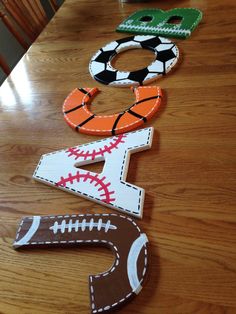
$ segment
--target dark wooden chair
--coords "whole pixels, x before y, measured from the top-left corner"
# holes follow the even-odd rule
[[[0,53],[0,66],[3,71],[6,75],[9,75],[11,71],[8,65],[2,55]]]
[[[36,39],[48,22],[49,20],[40,0],[0,0],[0,17],[3,22],[8,29],[17,40],[22,47],[27,50],[31,44]],[[11,70],[4,59],[4,57],[0,55],[0,66],[7,76]],[[48,4],[49,4],[54,13],[58,8],[55,0],[48,0]],[[27,36],[28,40],[25,39]]]
[[[0,18],[1,20],[7,28],[17,40],[22,47],[26,50],[28,49],[29,45],[25,40],[22,35],[18,32],[15,26],[12,22],[7,15],[7,14],[0,10]],[[0,66],[6,75],[9,75],[10,73],[10,69],[7,63],[2,55],[0,55]]]

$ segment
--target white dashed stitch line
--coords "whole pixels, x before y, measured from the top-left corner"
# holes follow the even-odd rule
[[[99,274],[95,276],[93,277],[97,279],[98,279],[98,278],[106,276],[115,271],[116,267],[119,265],[119,261],[120,257],[116,254],[116,258],[114,264],[116,266],[110,267],[112,268],[108,271],[104,273]],[[94,310],[96,306],[95,305],[93,301],[94,299],[94,290],[92,282],[92,276],[90,276],[90,286],[91,296],[92,304],[94,304]],[[117,249],[115,245],[111,242],[104,240],[100,241],[103,243],[107,243],[112,246],[115,250],[116,251]],[[98,309],[97,311],[101,310],[102,309]]]
[[[88,111],[87,106],[90,100],[86,101],[84,100],[87,95],[89,99],[93,98],[88,95],[91,92],[92,88],[83,98],[82,104],[85,106],[81,107],[89,117],[93,115],[92,112]],[[128,109],[123,112],[118,113],[111,115],[105,115],[101,116],[95,115],[94,118],[99,119],[103,118],[107,118],[115,116],[117,117],[121,114],[130,111],[128,110],[132,108],[136,105],[135,104],[131,106]],[[124,126],[120,126],[119,128],[116,128],[116,131],[127,129],[127,127],[133,126],[139,122],[139,120],[134,122],[133,122]],[[155,106],[152,107],[149,112],[145,114],[144,118],[145,118],[151,114],[155,109],[158,101],[159,101],[160,97],[160,93],[158,90],[158,95],[156,96],[159,96],[156,101]],[[87,126],[83,126],[79,128],[82,129],[89,131],[98,132],[101,130],[89,128],[85,127]],[[63,112],[65,112],[65,107],[66,103],[69,99],[68,98],[74,94],[77,90],[73,90],[66,99],[63,108]],[[72,122],[67,116],[68,115],[64,115],[68,123],[73,125],[74,128],[78,127],[77,126],[77,125]],[[150,78],[154,77],[157,75],[155,74],[151,74],[150,72]],[[102,130],[102,132],[108,132],[112,130],[110,129],[106,129],[108,130]],[[139,91],[137,91],[138,95],[136,102],[140,101],[139,100]],[[114,82],[115,84],[119,84],[119,81],[118,83]],[[143,87],[142,88],[149,88],[147,87]],[[150,88],[154,88],[152,87],[148,87]]]
[[[117,55],[117,53],[114,49],[111,53],[110,58],[108,62],[102,62],[106,65],[105,69],[109,68],[109,69],[117,74],[117,73],[129,75],[131,73],[136,72],[134,71],[130,72],[126,71],[120,71],[114,68],[111,64],[112,59]],[[147,68],[153,64],[153,63],[158,60],[158,50],[154,47],[146,47],[131,45],[130,47],[126,47],[118,52],[129,50],[135,47],[141,49],[145,49],[145,48],[154,52],[156,57],[154,62],[150,64],[145,68]],[[146,82],[147,84],[150,80],[150,79],[159,78],[157,77],[167,74],[166,69],[164,69],[163,73],[155,72],[157,73],[149,73],[149,79],[143,81],[142,84],[141,84],[137,81],[133,85],[142,85]],[[176,55],[172,63],[168,66],[168,70],[171,70],[173,64],[174,66],[178,59],[178,50],[177,46],[173,43],[173,47],[175,47],[176,53]],[[90,62],[89,65],[89,70],[92,77],[95,77],[96,75],[97,74],[93,75],[92,64],[95,60],[93,60],[97,57],[98,53],[97,51],[93,57],[92,57]],[[129,82],[124,82],[120,83],[120,81],[113,81],[108,83],[111,86],[118,85],[121,87],[125,85],[131,85]],[[131,36],[131,39],[125,43],[133,40],[132,37],[136,37],[135,36]],[[108,43],[110,44],[116,42],[115,40],[114,42]],[[154,38],[158,37],[154,35],[153,38]],[[103,50],[98,50],[103,53]],[[160,39],[163,37],[159,37]],[[171,41],[168,43],[172,43]],[[92,131],[96,131],[98,130],[94,130]],[[146,36],[148,35],[143,35]],[[128,36],[127,39],[129,38]],[[162,43],[165,44],[167,43]]]
[[[181,34],[181,33],[190,35],[191,33],[192,32],[186,29],[175,29],[159,27],[142,26],[138,26],[126,24],[122,24],[118,27],[120,28],[124,28],[132,30],[132,29],[137,30],[149,31],[153,31],[171,33],[177,33]]]
[[[89,276],[90,284],[91,282],[90,286],[92,305],[92,310],[94,307],[93,313],[95,313],[103,311],[108,306],[111,308],[124,301],[131,296],[134,291],[133,292],[128,294],[122,299],[111,305],[107,305],[103,308],[98,308],[100,309],[95,310],[94,295],[94,289],[92,283],[92,276]],[[113,214],[96,214],[96,216],[113,216],[122,218],[130,221],[135,227],[138,231],[139,235],[141,235],[141,233],[140,229],[134,221],[130,218],[123,215],[115,214],[111,213]],[[39,244],[41,245],[46,244],[50,244],[69,243],[69,241],[54,241],[50,242],[50,241],[43,242],[39,241],[40,242],[29,242],[23,245],[30,245],[28,244],[34,245]],[[145,245],[145,252],[144,250],[145,258],[144,269],[142,274],[142,278],[140,279],[140,283],[142,283],[146,272],[147,264],[147,254],[146,243]],[[112,242],[104,240],[91,240],[91,242],[94,242],[107,243],[113,247],[115,252],[117,251],[117,248]],[[47,219],[51,220],[52,219],[66,218],[69,216],[67,215],[60,215],[56,216],[53,216],[56,218],[51,218],[51,216],[43,216],[42,219],[47,220]],[[79,217],[84,217],[93,215],[91,214],[77,214],[79,215],[74,215],[72,216]],[[19,227],[18,234],[20,233],[24,220],[22,220]],[[107,273],[109,274],[109,272],[114,271],[114,269],[112,269],[118,267],[117,266],[113,266]],[[85,241],[83,240],[76,240],[77,243],[82,243]],[[119,261],[120,257],[120,256],[116,254],[116,257]],[[32,217],[27,217],[27,219],[31,220],[34,218]],[[114,264],[115,264],[117,260],[115,260]],[[98,275],[102,277],[102,274]]]
[[[64,152],[68,149],[64,149],[60,150],[49,153],[42,155],[38,164],[35,171],[34,172],[33,176],[43,180],[51,183],[56,184],[56,182],[46,179],[37,175],[38,168],[39,168],[45,156],[47,156],[55,154],[62,152]],[[82,149],[87,146],[89,145],[93,145],[97,143],[107,142],[107,138],[100,140],[85,144],[76,147],[80,147]],[[136,130],[128,133],[130,134],[142,132],[142,131],[150,129],[151,128],[143,128],[145,129]],[[80,192],[73,189],[70,190],[80,193],[78,194],[81,194],[87,196],[87,194],[85,193]],[[100,200],[96,198],[91,196],[91,198],[93,198],[98,200]],[[126,210],[128,212],[132,212],[127,210]],[[117,208],[119,208],[118,206]]]
[[[86,173],[82,173],[78,170],[75,174],[69,173],[65,178],[61,176],[60,182],[59,180],[56,184],[57,187],[61,187],[66,188],[68,183],[72,185],[75,181],[80,182],[80,180],[84,180],[81,182],[85,182],[88,181],[90,185],[92,182],[100,193],[100,197],[101,197],[99,200],[105,203],[109,204],[113,203],[116,199],[115,198],[115,191],[113,190],[109,190],[111,185],[112,184],[108,181],[109,182],[103,181],[107,178],[104,176],[101,178],[98,174],[94,175],[94,174],[87,171]]]
[[[56,185],[58,188],[63,189],[61,190],[67,189],[71,191],[87,197],[89,197],[98,201],[101,202],[101,200],[100,199],[88,194],[67,186],[57,186],[58,183],[54,181],[38,176],[36,173],[43,157],[49,155],[54,154],[60,152],[65,152],[65,150],[61,150],[59,151],[43,155],[40,160],[39,164],[34,174],[34,177],[38,178],[44,181],[49,182]],[[136,190],[138,190],[136,187],[129,184],[121,180],[122,174],[123,176],[125,157],[126,159],[126,153],[129,149],[133,149],[137,147],[141,147],[146,145],[149,144],[151,132],[152,132],[152,128],[148,127],[150,128],[146,128],[134,131],[128,133],[137,133],[141,132],[145,130],[149,130],[148,137],[146,144],[145,144],[138,146],[129,147],[126,151],[124,155],[124,157],[122,165],[122,172],[120,178],[120,182],[123,184]],[[120,209],[128,213],[139,214],[139,212],[141,204],[141,192],[140,190],[139,197],[139,202],[138,200],[137,210],[130,210],[117,205],[111,202],[107,203],[107,204],[111,205],[115,208]]]
[[[95,161],[96,157],[100,156],[105,157],[103,156],[107,154],[112,154],[113,149],[118,149],[118,148],[121,144],[125,143],[124,139],[126,138],[126,134],[121,134],[111,138],[110,142],[106,144],[102,147],[97,148],[99,149],[88,150],[85,152],[84,150],[80,150],[78,146],[69,148],[64,152],[68,154],[67,156],[70,157],[74,158],[76,160],[79,158],[84,158],[85,161],[89,158],[90,158]]]
[[[120,299],[118,302],[111,304],[113,305],[108,305],[102,308],[97,309],[92,312],[94,313],[101,312],[105,310],[106,310],[107,307],[109,307],[109,309],[117,305],[118,304],[123,302],[132,295],[133,292],[134,293],[134,290],[132,293],[127,294],[124,298]],[[145,252],[144,250],[145,258],[144,269],[142,273],[142,278],[140,280],[140,285],[143,281],[144,277],[146,273],[147,265],[147,254],[146,243],[145,246]],[[140,229],[135,222],[131,220],[131,219],[121,215],[112,214],[128,220],[132,222],[134,226],[138,229],[139,234],[141,234],[141,230]],[[92,281],[91,279],[91,283],[92,285]],[[112,270],[114,267],[111,269]]]
[[[18,240],[21,228],[22,228],[22,225],[24,221],[23,218],[18,228],[18,231],[16,237],[16,242]]]
[[[108,216],[113,216],[122,218],[130,221],[135,227],[138,231],[140,235],[141,233],[141,231],[137,224],[136,225],[135,221],[130,218],[120,214],[110,213],[112,214],[77,214],[79,215],[74,214],[73,217],[84,217],[88,216],[90,217],[94,215],[95,216],[103,216],[101,217]],[[52,217],[54,217],[55,218],[51,218],[51,216],[42,216],[41,220],[47,220],[64,218],[68,218],[68,215],[57,215]],[[19,226],[19,229],[17,233],[19,237],[19,235],[22,228],[23,223],[25,220],[25,218],[23,218]],[[112,242],[108,242],[105,240],[92,240],[95,242],[100,241],[103,243],[107,243],[111,245],[113,245],[113,243]],[[32,217],[25,217],[29,220],[31,220],[34,218]],[[81,240],[77,240],[75,241],[79,241]],[[29,243],[31,244],[30,241]],[[36,243],[38,243],[37,241]],[[52,241],[51,243],[53,243]]]
[[[76,92],[77,92],[77,89],[76,89],[72,91],[67,97],[63,105],[63,112],[67,111],[65,109],[65,107],[70,97]],[[91,88],[84,96],[82,99],[82,104],[84,105],[86,104],[85,100],[88,95],[89,98],[89,95],[94,88]],[[76,127],[78,126],[76,125],[68,119],[67,115],[64,115],[65,118],[68,123],[68,124],[72,124],[75,128]],[[88,115],[92,115],[91,113]]]
[[[133,122],[124,126],[120,126],[119,128],[116,128],[116,132],[120,130],[127,129],[127,128],[132,126],[140,122],[138,121],[140,120]],[[122,113],[127,112],[132,108],[136,106],[134,105],[133,105],[128,108],[128,109],[123,112],[117,113],[113,115],[107,116],[95,116],[95,118],[103,118],[110,117],[115,115],[117,117]],[[155,107],[154,105],[145,115],[144,118],[145,118],[151,114],[156,108],[157,103],[158,103],[160,98],[158,97],[155,103]],[[84,128],[82,125],[81,129],[85,129],[88,131],[100,131],[100,130],[89,128],[88,129],[85,125]],[[83,109],[87,114],[91,114],[87,109],[86,107],[82,107]],[[138,102],[140,97],[139,96],[139,91],[137,91],[138,96],[136,102]],[[101,130],[104,132],[108,132],[112,130],[110,129],[106,129],[108,130]],[[160,92],[158,90],[158,95],[156,96],[160,96]],[[155,74],[153,74],[152,77],[155,77]],[[143,87],[141,88],[145,88],[147,87]],[[117,84],[119,84],[118,82]]]
[[[98,198],[88,194],[74,189],[66,186],[67,187],[62,187],[58,186],[58,188],[63,189],[61,190],[67,189],[77,193],[81,195],[83,195],[87,197],[89,197],[93,199],[95,199],[100,202],[102,203],[102,201]],[[112,203],[108,203],[108,204],[113,206],[114,208],[121,209],[126,212],[131,213],[138,214],[138,212],[132,211],[116,205]],[[36,175],[34,176],[44,181],[52,183],[56,185],[58,183],[51,180],[49,180],[45,178],[44,178]]]
[[[80,145],[77,146],[75,146],[81,148],[82,150],[84,146],[85,147],[89,145],[92,145],[103,142],[107,142],[108,139],[112,139],[114,137],[108,137],[110,138],[106,138],[99,140],[95,141]],[[60,153],[61,152],[65,152],[68,148],[64,149],[63,149],[55,151],[45,154],[41,157],[40,161],[42,160],[44,156],[46,156]],[[126,133],[127,137],[130,134],[142,132],[145,130],[152,129],[149,127],[145,128],[143,128],[139,130],[136,130]],[[148,89],[148,86],[144,86],[147,87]],[[150,88],[152,88],[151,85]],[[39,164],[37,167],[38,168]],[[35,171],[36,172],[37,168]],[[116,135],[115,137],[117,137]]]
[[[144,277],[146,272],[147,266],[147,249],[145,244],[145,255],[144,264],[145,266],[143,270],[142,276]]]
[[[132,146],[134,147],[130,147],[125,151],[123,160],[122,165],[120,178],[120,182],[125,185],[131,187],[136,190],[138,190],[137,187],[133,186],[129,184],[128,184],[122,180],[122,178],[124,170],[124,166],[127,156],[127,152],[130,150],[134,149],[136,146]],[[142,192],[140,189],[139,194],[139,199],[138,204],[137,211],[133,211],[134,214],[139,214],[140,207],[141,207]],[[148,137],[146,144],[141,145],[143,146],[149,144],[150,137],[152,130],[150,127]],[[142,146],[137,146],[139,147],[141,147]]]
[[[185,8],[185,10],[195,11],[200,14],[199,15],[198,17],[192,25],[190,26],[191,30],[185,29],[180,29],[174,28],[176,29],[169,28],[164,28],[159,26],[153,27],[147,26],[149,25],[141,26],[127,24],[129,23],[128,19],[130,19],[137,13],[135,13],[132,15],[126,20],[121,24],[118,26],[118,30],[120,28],[127,28],[131,30],[143,30],[158,31],[162,32],[171,33],[177,32],[178,34],[182,34],[191,35],[191,31],[193,31],[194,30],[196,26],[202,18],[202,13],[201,11],[194,8]],[[169,17],[161,23],[165,24],[168,21]],[[153,12],[153,9],[145,9],[145,11],[148,11]]]

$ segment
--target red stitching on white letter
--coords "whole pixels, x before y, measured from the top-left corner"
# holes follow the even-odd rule
[[[109,191],[108,187],[112,184],[110,182],[106,183],[103,182],[106,178],[105,176],[100,179],[98,174],[94,175],[92,175],[89,171],[85,174],[81,174],[78,170],[74,176],[70,173],[69,173],[67,178],[61,177],[60,181],[56,182],[56,186],[59,186],[66,187],[67,183],[73,184],[75,180],[79,183],[82,178],[84,183],[88,180],[90,180],[89,184],[95,183],[95,187],[99,186],[98,187],[98,191],[104,192],[100,194],[101,200],[101,201],[106,203],[110,203],[115,200],[115,198],[111,198],[111,194],[115,194],[115,191]]]
[[[70,148],[65,152],[68,153],[68,157],[74,156],[76,161],[79,157],[83,157],[85,161],[88,157],[91,157],[93,161],[94,160],[96,156],[104,156],[104,153],[111,153],[113,149],[117,149],[119,144],[121,143],[125,143],[125,141],[123,139],[127,136],[124,134],[120,134],[122,135],[119,135],[113,139],[113,142],[111,141],[108,146],[106,145],[102,148],[101,149],[100,147],[98,151],[94,150],[92,152],[88,151],[84,152],[86,151],[81,150],[81,152],[79,148]]]

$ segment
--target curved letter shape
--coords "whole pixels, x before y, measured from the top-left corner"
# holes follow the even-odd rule
[[[92,57],[89,64],[89,70],[92,77],[99,82],[106,85],[119,87],[126,86],[131,86],[138,85],[142,86],[166,74],[174,67],[178,60],[179,56],[179,51],[177,46],[171,41],[163,37],[142,35],[128,37],[119,39],[109,43],[97,51]],[[113,67],[112,62],[113,58],[122,51],[130,50],[136,48],[149,50],[155,53],[154,61],[146,67],[129,72],[130,71],[120,71]]]
[[[176,8],[166,11],[158,9],[146,9],[138,11],[129,16],[126,20],[121,23],[116,30],[120,32],[124,32],[141,34],[150,35],[159,35],[167,37],[186,38],[190,36],[192,31],[197,27],[202,18],[202,12],[195,8]],[[179,22],[179,24],[171,23],[172,18],[173,20],[177,19]]]
[[[93,96],[97,94],[99,90],[96,88],[78,88],[73,90],[66,99],[63,105],[63,111],[66,122],[74,129],[82,133],[96,135],[114,135],[130,131],[140,126],[154,115],[157,111],[160,105],[162,95],[160,87],[154,86],[145,87],[131,88],[134,92],[136,99],[135,103],[130,106],[129,108],[124,111],[113,115],[101,116],[93,114],[88,107]]]
[[[66,246],[86,244],[91,245],[107,246],[112,250],[115,255],[115,261],[112,267],[106,272],[96,275],[90,275],[89,278],[91,309],[91,313],[100,313],[121,306],[141,291],[143,281],[146,275],[148,259],[148,240],[146,234],[142,233],[140,229],[132,219],[121,215],[113,214],[86,214],[84,215],[44,216],[36,216],[23,218],[16,236],[16,239],[13,245],[15,249],[27,247],[36,247]]]

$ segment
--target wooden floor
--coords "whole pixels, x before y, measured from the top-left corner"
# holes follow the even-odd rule
[[[155,130],[152,150],[132,155],[127,181],[144,188],[146,192],[143,220],[137,221],[142,229],[149,236],[152,257],[150,265],[149,279],[139,296],[119,312],[127,314],[231,314],[236,313],[236,205],[235,186],[236,182],[235,89],[236,82],[235,65],[235,46],[236,0],[160,1],[122,5],[116,0],[67,0],[0,89],[0,161],[0,314],[59,314],[89,313],[88,275],[104,271],[112,265],[113,257],[109,250],[89,247],[72,249],[36,250],[16,252],[12,247],[18,222],[22,216],[33,215],[114,212],[89,201],[34,181],[32,175],[41,155],[55,150],[93,141],[99,137],[82,135],[73,131],[64,121],[61,111],[63,100],[74,87],[99,87],[101,93],[94,99],[92,111],[104,114],[118,112],[132,104],[134,100],[132,92],[127,88],[110,88],[98,83],[91,78],[88,69],[89,60],[98,49],[109,42],[128,35],[114,32],[117,25],[131,13],[140,8],[155,7],[164,9],[195,6],[204,12],[203,20],[188,40],[176,40],[182,59],[171,73],[150,85],[158,84],[164,90],[164,99],[159,112],[146,126],[154,126]],[[115,64],[119,69],[132,70],[149,64],[154,57],[150,52],[137,50],[121,54]],[[91,169],[98,171],[100,165],[91,165]]]

